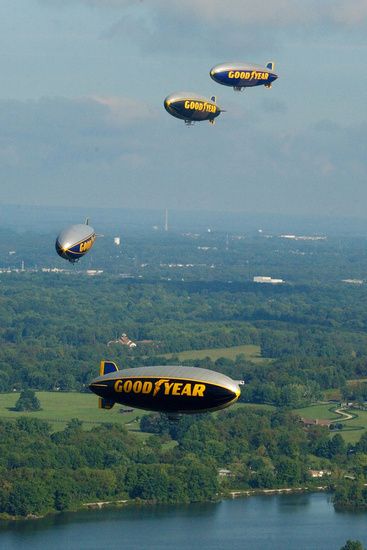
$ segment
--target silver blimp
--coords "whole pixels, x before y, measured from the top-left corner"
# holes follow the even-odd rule
[[[78,224],[70,226],[60,232],[56,240],[55,247],[58,255],[72,263],[75,263],[91,249],[96,239],[96,234],[93,228],[89,224],[87,219],[86,224]]]
[[[262,85],[271,89],[272,83],[279,77],[274,71],[275,66],[274,62],[270,62],[264,67],[252,64],[237,62],[227,62],[214,66],[210,71],[210,77],[216,82],[223,85],[232,87],[236,91],[240,91],[248,87],[258,86]]]
[[[177,118],[184,120],[187,125],[190,125],[197,121],[201,121],[208,120],[212,125],[223,110],[217,105],[215,96],[213,96],[209,99],[191,92],[176,92],[167,96],[164,101],[164,107],[169,114]]]

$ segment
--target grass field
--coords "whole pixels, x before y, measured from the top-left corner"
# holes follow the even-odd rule
[[[243,345],[239,346],[235,346],[226,348],[218,348],[194,350],[179,352],[175,354],[166,354],[163,356],[169,358],[174,357],[178,357],[180,362],[191,359],[204,359],[209,356],[214,361],[222,357],[231,359],[235,359],[237,355],[244,354],[247,359],[255,363],[265,363],[270,361],[270,359],[261,357],[261,353],[260,346],[252,345]]]
[[[120,414],[121,406],[117,405],[110,410],[98,409],[98,398],[92,394],[88,394],[73,392],[35,392],[41,404],[42,410],[36,412],[22,413],[13,411],[16,402],[19,397],[19,393],[0,394],[0,419],[15,419],[21,416],[27,416],[31,418],[38,418],[48,421],[51,425],[54,431],[62,430],[72,418],[77,418],[85,423],[85,428],[88,429],[94,425],[105,423],[118,423],[126,426],[127,429],[133,431],[139,431],[139,418],[143,415],[148,413],[137,409],[130,413]]]
[[[334,407],[330,404],[317,404],[311,406],[299,409],[296,409],[292,411],[302,417],[312,419],[327,419],[332,420],[339,419],[345,428],[339,432],[330,432],[333,433],[341,433],[344,439],[348,443],[356,443],[364,432],[367,431],[367,411],[351,410],[346,412],[357,416],[351,420],[346,420],[331,410]]]

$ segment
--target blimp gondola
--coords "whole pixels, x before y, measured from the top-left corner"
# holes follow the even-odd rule
[[[240,91],[245,88],[263,85],[267,88],[271,88],[273,83],[279,76],[274,72],[275,64],[272,62],[267,63],[266,67],[244,63],[228,62],[214,66],[210,71],[211,78],[216,82],[223,85],[232,87],[236,91]]]
[[[88,387],[99,396],[99,407],[105,409],[111,409],[115,403],[150,411],[162,412],[169,415],[201,413],[223,409],[235,403],[239,399],[241,381],[235,381],[223,374],[209,370],[200,368],[183,366],[151,366],[119,370],[115,363],[108,361],[101,361],[100,368],[100,376],[92,381]]]
[[[215,95],[209,99],[193,93],[187,92],[177,92],[166,97],[164,101],[164,107],[169,114],[177,118],[184,120],[187,125],[190,125],[197,121],[201,121],[206,120],[213,124],[215,123],[215,118],[219,116],[222,110],[217,104]]]
[[[93,228],[89,224],[87,219],[85,224],[79,224],[73,225],[61,231],[56,240],[55,247],[58,255],[72,263],[75,263],[91,249],[96,239],[96,234]]]

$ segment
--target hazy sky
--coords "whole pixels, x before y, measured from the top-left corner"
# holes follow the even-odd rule
[[[58,205],[235,210],[256,212],[340,215],[367,217],[367,0],[2,0],[0,4],[0,203]],[[246,61],[261,64],[274,59],[279,77],[271,90],[260,87],[237,93],[210,80],[209,71],[214,64],[229,60]],[[162,106],[165,95],[179,90],[188,90],[204,95],[217,95],[219,105],[227,111],[218,118],[215,127],[203,121],[187,129],[183,122],[169,116]]]

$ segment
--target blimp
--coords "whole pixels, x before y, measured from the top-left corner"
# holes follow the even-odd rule
[[[215,123],[215,118],[219,116],[222,110],[217,104],[215,95],[209,99],[193,93],[187,92],[177,92],[166,97],[164,101],[164,107],[169,114],[177,118],[184,120],[187,125],[190,125],[197,121],[202,121],[206,120],[213,124]]]
[[[87,219],[85,224],[78,224],[70,226],[60,232],[56,240],[55,247],[58,255],[72,263],[75,263],[91,249],[96,239],[96,234],[93,228],[89,224]]]
[[[235,381],[223,374],[202,368],[183,366],[148,366],[119,370],[115,362],[101,361],[100,368],[100,375],[89,384],[89,389],[99,396],[99,408],[106,409],[111,409],[115,403],[140,409],[165,413],[169,415],[201,413],[223,409],[235,403],[240,395],[240,386],[244,381]]]
[[[228,62],[214,66],[210,71],[211,78],[216,82],[223,85],[232,87],[236,91],[240,91],[245,88],[263,85],[267,88],[271,88],[273,83],[279,76],[274,72],[275,66],[274,62],[270,62],[264,67],[257,65],[244,63]]]

